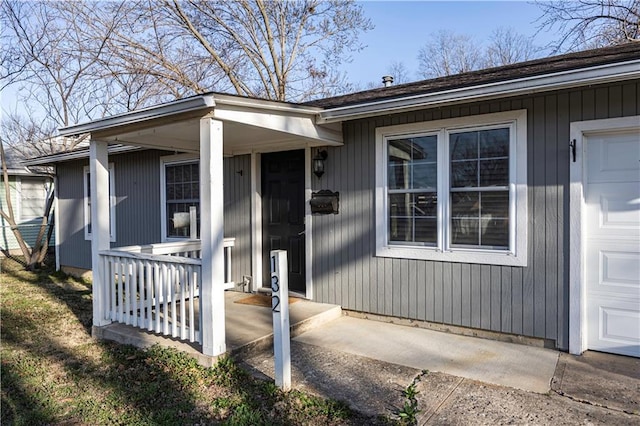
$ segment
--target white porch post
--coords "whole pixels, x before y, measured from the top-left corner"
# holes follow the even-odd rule
[[[201,307],[200,311],[201,319],[201,331],[203,354],[212,356],[219,355],[226,351],[225,336],[224,272],[223,189],[223,127],[222,122],[206,117],[200,120],[200,174],[201,244],[202,262]]]
[[[99,251],[110,249],[110,213],[109,175],[107,142],[92,140],[90,144],[90,163],[91,231],[92,268],[93,280],[93,326],[103,326],[110,323],[109,314],[108,284],[105,280],[102,264],[100,260]]]

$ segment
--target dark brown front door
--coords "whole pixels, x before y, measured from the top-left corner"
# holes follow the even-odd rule
[[[298,150],[266,154],[262,154],[263,246],[263,281],[268,286],[270,274],[270,251],[278,249],[287,250],[288,266],[289,290],[305,294],[306,289],[305,280],[305,268],[304,179],[305,159],[304,150]]]

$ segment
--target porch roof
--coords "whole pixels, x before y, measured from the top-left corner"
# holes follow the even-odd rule
[[[262,152],[300,148],[308,146],[342,145],[342,136],[340,124],[329,125],[316,123],[317,116],[322,109],[281,102],[270,101],[216,93],[207,93],[143,109],[120,114],[60,129],[60,136],[75,136],[90,133],[92,139],[106,141],[111,144],[130,145],[147,148],[166,149],[187,152],[198,152],[200,141],[199,120],[205,116],[224,122],[224,155],[236,155],[258,151]],[[51,162],[61,161],[50,157]]]

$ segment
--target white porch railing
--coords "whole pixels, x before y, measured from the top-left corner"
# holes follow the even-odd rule
[[[100,261],[103,262],[104,283],[109,283],[109,294],[105,296],[109,303],[108,310],[111,321],[127,324],[159,334],[200,343],[200,298],[201,276],[200,241],[192,240],[176,242],[124,247],[100,252]],[[224,240],[224,254],[225,260],[224,283],[225,290],[235,285],[231,279],[231,252],[235,239],[228,238]]]

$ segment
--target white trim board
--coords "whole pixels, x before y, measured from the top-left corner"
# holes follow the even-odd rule
[[[252,224],[251,229],[251,234],[252,248],[251,253],[252,275],[252,286],[251,291],[255,292],[263,286],[262,267],[262,212],[261,183],[261,154],[256,152],[251,152],[251,208],[252,214],[250,219]]]
[[[116,232],[116,212],[117,198],[115,180],[115,176],[114,163],[108,163],[109,179],[109,202],[110,206],[109,219],[109,230],[110,242],[116,242],[117,233]],[[92,238],[92,233],[89,232],[88,225],[91,219],[91,212],[90,205],[88,202],[88,186],[87,178],[90,174],[90,166],[83,166],[83,201],[84,223],[83,221],[84,236],[85,240],[90,241]]]
[[[305,298],[313,300],[313,266],[312,231],[312,216],[311,212],[310,201],[312,194],[312,179],[311,175],[312,151],[310,146],[305,147],[304,186],[305,218],[304,220],[305,228]]]
[[[54,173],[53,182],[54,188],[54,203],[53,207],[54,211],[54,222],[55,244],[55,253],[56,271],[61,271],[60,254],[60,245],[61,241],[60,226],[59,201],[59,193],[58,180],[57,169]]]
[[[569,212],[570,216],[569,229],[570,240],[569,245],[570,260],[569,265],[569,352],[578,355],[587,350],[587,337],[586,296],[585,247],[582,240],[586,235],[584,210],[586,209],[584,195],[585,163],[585,142],[586,136],[595,134],[640,129],[640,116],[572,122],[570,126],[570,139],[576,143],[575,155],[575,161],[570,163],[570,189]]]

